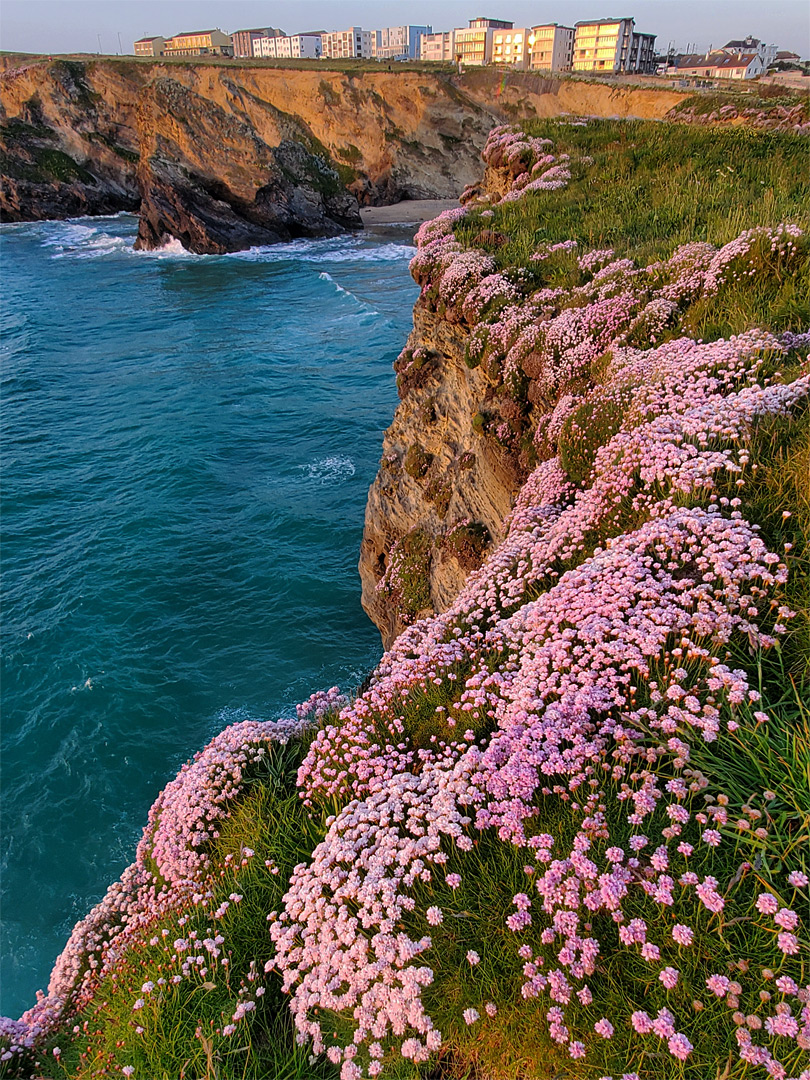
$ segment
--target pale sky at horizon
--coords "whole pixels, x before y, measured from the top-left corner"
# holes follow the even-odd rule
[[[637,29],[658,35],[657,47],[683,50],[691,43],[699,52],[749,34],[806,56],[810,55],[810,5],[804,0],[631,0],[619,3],[614,0],[286,0],[72,0],[4,0],[0,9],[0,48],[9,51],[52,53],[100,51],[111,54],[120,51],[131,53],[133,40],[148,34],[172,35],[181,31],[219,27],[228,33],[246,27],[277,26],[292,34],[304,30],[343,29],[351,23],[371,29],[404,23],[432,25],[435,31],[465,25],[469,19],[481,15],[509,19],[519,26],[554,21],[569,25],[581,19],[618,15],[635,17]]]

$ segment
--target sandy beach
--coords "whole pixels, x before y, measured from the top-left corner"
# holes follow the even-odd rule
[[[360,211],[364,225],[376,225],[414,223],[420,223],[436,216],[444,210],[459,206],[457,199],[431,199],[429,200],[405,200],[389,206],[371,207],[362,207]]]

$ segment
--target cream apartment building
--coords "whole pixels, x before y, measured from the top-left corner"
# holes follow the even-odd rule
[[[532,27],[529,32],[528,42],[529,50],[529,61],[528,66],[531,70],[546,71],[571,71],[573,62],[575,31],[573,27],[562,26],[555,23]]]
[[[146,37],[134,42],[134,53],[136,56],[149,57],[163,56],[166,42],[164,38],[159,35],[154,37]]]
[[[512,28],[508,30],[494,30],[492,37],[492,55],[491,59],[493,63],[508,65],[520,70],[525,70],[529,65],[529,30],[525,28]]]

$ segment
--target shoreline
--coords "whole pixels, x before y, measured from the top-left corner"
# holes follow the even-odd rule
[[[385,206],[361,207],[360,214],[364,226],[400,224],[420,224],[435,217],[444,210],[456,207],[460,204],[457,199],[424,199],[420,200],[404,200],[398,203]]]

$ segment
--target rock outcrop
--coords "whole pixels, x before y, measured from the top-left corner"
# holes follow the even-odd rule
[[[359,567],[364,609],[380,630],[386,649],[407,625],[422,616],[446,609],[460,590],[470,571],[478,567],[493,543],[502,539],[503,522],[528,471],[529,458],[487,434],[514,406],[511,398],[501,393],[482,367],[470,368],[464,360],[468,330],[437,316],[418,301],[414,311],[414,328],[397,365],[400,403],[384,439],[381,466],[369,492]]]
[[[452,198],[480,176],[480,153],[492,124],[519,116],[577,114],[662,117],[683,95],[644,88],[621,88],[484,70],[458,76],[409,70],[357,72],[283,68],[235,63],[137,62],[125,59],[51,60],[4,57],[0,61],[0,220],[17,221],[142,209],[139,244],[150,247],[173,235],[195,251],[224,251],[299,235],[321,235],[359,224],[346,190],[358,203],[383,206],[405,198]]]
[[[277,143],[271,146],[256,134],[255,127],[172,79],[159,78],[144,92],[138,116],[139,153],[138,180],[141,197],[139,233],[135,247],[149,249],[161,246],[171,237],[179,239],[187,249],[199,253],[220,253],[289,240],[298,236],[326,236],[361,226],[358,202],[342,185],[339,175],[323,157],[308,150],[279,115],[276,130]],[[210,167],[212,160],[220,163],[214,176]]]

